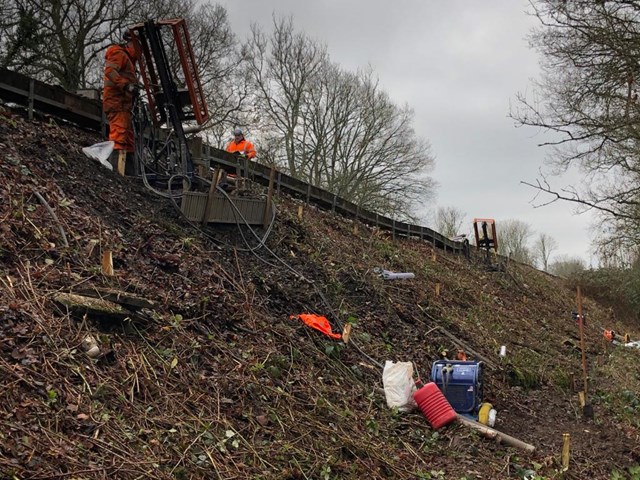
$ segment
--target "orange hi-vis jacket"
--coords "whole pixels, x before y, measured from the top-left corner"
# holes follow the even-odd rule
[[[104,84],[103,95],[103,109],[105,113],[116,111],[130,111],[133,104],[133,94],[126,90],[127,85],[137,83],[133,52],[129,52],[125,46],[121,45],[112,45],[106,50],[105,57],[105,64],[103,80]]]
[[[247,158],[251,159],[256,156],[256,152],[254,147],[252,143],[243,138],[239,143],[233,140],[227,145],[226,151],[232,153],[239,153],[244,154]]]

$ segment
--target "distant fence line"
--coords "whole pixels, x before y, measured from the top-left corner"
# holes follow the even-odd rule
[[[67,91],[57,86],[52,86],[19,73],[0,67],[0,99],[27,107],[28,119],[33,119],[34,110],[55,116],[93,130],[104,132],[106,125],[100,101]],[[357,205],[325,190],[278,171],[275,180],[275,187],[278,193],[283,191],[300,198],[321,208],[390,232],[393,237],[417,238],[430,243],[437,248],[456,253],[464,253],[465,245],[461,242],[454,241],[427,227],[402,222],[361,208]],[[215,164],[229,168],[236,168],[238,163],[236,157],[223,150],[205,144],[198,146],[193,154],[195,163]],[[247,161],[250,174],[255,181],[264,185],[269,183],[271,168],[260,163]]]

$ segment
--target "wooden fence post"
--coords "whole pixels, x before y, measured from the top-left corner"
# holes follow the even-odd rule
[[[30,121],[33,120],[34,114],[34,95],[35,83],[34,79],[30,79],[29,82],[29,86],[28,107],[28,118]]]
[[[272,209],[272,200],[274,187],[275,175],[275,166],[272,164],[269,179],[269,183],[264,215],[263,220],[263,226],[266,230],[270,221],[270,213]]]

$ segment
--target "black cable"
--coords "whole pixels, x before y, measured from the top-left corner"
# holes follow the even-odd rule
[[[319,295],[323,303],[334,319],[341,331],[344,330],[344,325],[319,288],[314,281],[308,279],[302,274],[289,265],[268,247],[264,245],[265,249],[284,266],[300,278],[312,286],[317,294]],[[231,198],[220,186],[216,188],[223,193],[230,202],[233,209],[237,211],[239,215],[256,238],[260,239],[248,223]],[[351,343],[357,351],[370,361],[379,367],[384,368],[382,364],[371,357],[367,354],[352,340]],[[252,249],[252,253],[259,259],[262,260]]]
[[[230,196],[219,185],[215,188],[226,197],[232,207],[236,224],[247,249],[240,249],[232,247],[238,251],[249,251],[261,261],[270,266],[275,267],[277,266],[265,260],[256,253],[260,248],[264,248],[279,262],[292,273],[313,287],[341,331],[345,328],[339,317],[315,282],[307,278],[292,267],[265,244],[275,222],[276,210],[272,205],[272,218],[265,235],[261,238],[250,225]],[[183,197],[185,191],[190,189],[192,185],[191,178],[185,174],[175,174],[170,177],[167,185],[168,193],[162,192],[152,187],[148,181],[143,157],[144,149],[143,135],[144,127],[137,131],[136,122],[133,122],[135,139],[139,139],[136,144],[135,158],[138,162],[145,187],[161,197],[169,199],[174,207],[190,225],[216,244],[224,244],[207,233],[185,216],[175,199]],[[177,178],[186,179],[189,184],[187,188],[178,194],[172,194],[172,182]],[[250,246],[242,230],[238,217],[241,219],[259,243],[254,247]],[[364,352],[352,339],[351,343],[358,352],[374,364],[383,369],[383,365]],[[135,111],[140,125],[145,125],[148,116],[140,116],[140,106],[136,105]],[[207,180],[200,177],[195,177],[207,184],[212,184]],[[137,102],[142,102],[138,97]]]

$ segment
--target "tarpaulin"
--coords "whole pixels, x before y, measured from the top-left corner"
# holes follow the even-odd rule
[[[291,315],[290,318],[294,319],[298,318],[299,319],[312,328],[317,330],[334,339],[341,339],[341,334],[333,333],[331,326],[327,318],[323,316],[312,314],[301,314],[297,315]]]

